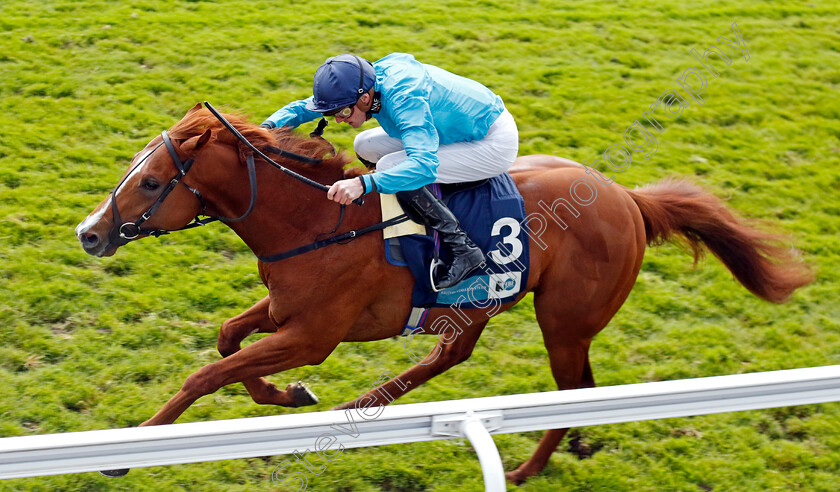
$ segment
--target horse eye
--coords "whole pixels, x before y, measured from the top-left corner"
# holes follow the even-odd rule
[[[153,180],[149,179],[143,181],[141,186],[146,190],[151,191],[153,191],[159,188],[159,183]]]

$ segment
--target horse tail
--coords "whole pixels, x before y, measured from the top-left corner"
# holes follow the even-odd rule
[[[758,230],[753,222],[734,216],[718,198],[686,180],[669,179],[628,192],[639,208],[643,217],[647,244],[656,245],[675,240],[674,233],[681,235],[694,253],[695,263],[704,255],[704,244],[731,272],[742,285],[755,295],[770,302],[779,303],[785,302],[794,290],[813,281],[814,276],[810,269],[800,259],[797,251],[783,245],[784,237]]]

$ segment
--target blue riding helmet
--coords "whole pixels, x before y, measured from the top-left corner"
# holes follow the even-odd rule
[[[314,75],[313,90],[313,99],[305,105],[307,110],[323,113],[327,113],[356,103],[360,97],[374,86],[375,74],[372,64],[367,60],[351,54],[342,54],[327,59],[318,69]]]

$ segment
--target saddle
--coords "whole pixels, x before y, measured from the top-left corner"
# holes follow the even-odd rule
[[[449,251],[441,246],[436,232],[421,225],[419,219],[384,230],[386,258],[391,264],[410,268],[415,280],[412,295],[412,306],[423,309],[434,307],[485,308],[492,303],[504,303],[514,300],[526,285],[529,261],[528,238],[524,221],[526,217],[523,198],[508,173],[490,179],[458,184],[430,185],[430,189],[447,204],[471,239],[485,253],[485,264],[472,275],[457,285],[438,292],[432,290],[429,271],[435,258],[450,262]],[[397,199],[392,195],[381,195],[384,221],[403,212],[412,217],[406,210],[410,207],[396,207]]]

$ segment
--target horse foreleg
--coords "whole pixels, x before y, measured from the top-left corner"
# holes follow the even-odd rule
[[[332,352],[339,340],[334,343],[327,341],[325,337],[313,343],[310,330],[301,326],[296,328],[285,327],[280,331],[265,337],[221,360],[207,365],[188,377],[180,390],[150,419],[140,426],[171,424],[194,402],[202,396],[214,393],[218,389],[231,383],[247,381],[305,365],[318,365]],[[297,395],[295,391],[280,392],[277,398],[280,404],[291,405]]]
[[[429,354],[417,364],[406,371],[353,400],[333,408],[336,410],[360,407],[383,406],[395,400],[411,390],[460,363],[468,359],[471,355],[477,341],[487,323],[486,319],[485,321],[471,325],[452,339],[445,339],[443,335]],[[411,346],[407,344],[407,352]]]
[[[278,328],[269,316],[270,296],[266,297],[241,314],[224,322],[220,330],[216,346],[223,357],[227,357],[241,350],[241,342],[247,337],[255,333],[274,333]],[[289,384],[285,390],[279,390],[276,385],[261,377],[242,381],[249,394],[256,403],[295,407],[316,404],[319,399],[300,383]]]

